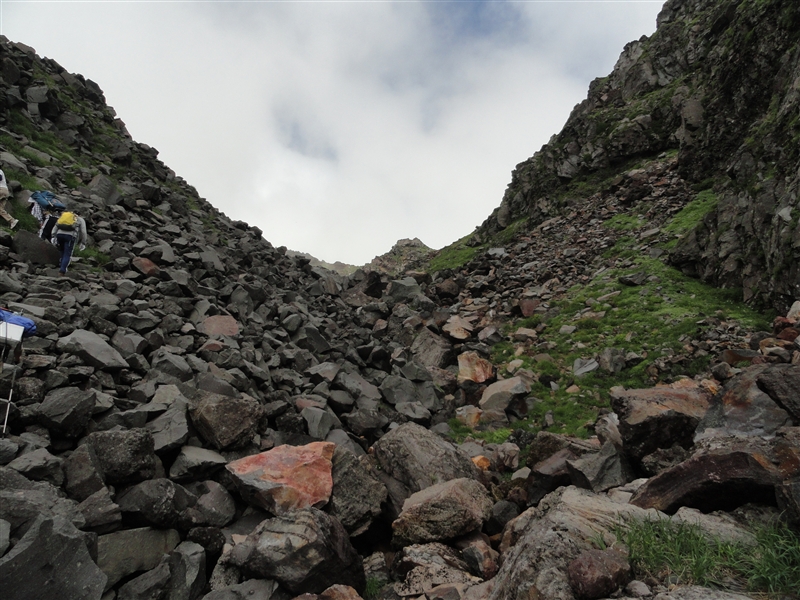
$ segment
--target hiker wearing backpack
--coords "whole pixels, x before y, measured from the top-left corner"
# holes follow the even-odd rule
[[[11,229],[14,229],[18,223],[18,220],[8,213],[6,208],[7,206],[7,199],[10,195],[6,178],[2,170],[0,170],[0,216],[8,222]]]
[[[59,248],[61,255],[59,271],[62,276],[66,274],[67,268],[70,262],[75,245],[78,244],[80,250],[85,249],[87,238],[86,221],[75,213],[68,211],[64,211],[56,222],[53,232],[52,242]]]

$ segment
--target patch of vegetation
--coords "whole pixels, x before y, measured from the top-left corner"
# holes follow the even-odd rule
[[[641,228],[644,222],[639,215],[632,215],[624,213],[620,213],[604,222],[603,225],[610,228],[623,231],[629,231]]]
[[[540,424],[548,411],[552,411],[555,425],[550,431],[586,437],[589,433],[585,426],[595,419],[599,409],[609,405],[609,389],[619,385],[629,388],[649,387],[659,381],[670,381],[682,376],[694,376],[707,370],[711,355],[686,345],[720,320],[735,321],[741,326],[768,331],[773,315],[756,311],[744,305],[739,290],[719,289],[692,278],[636,250],[624,267],[604,271],[587,284],[576,286],[551,304],[547,318],[536,315],[546,326],[539,338],[546,348],[529,347],[518,357],[516,344],[506,340],[492,347],[492,361],[499,366],[521,358],[524,367],[540,377],[530,392],[538,399],[529,415]],[[574,377],[573,366],[576,359],[597,358],[605,348],[615,348],[624,354],[635,353],[639,358],[617,374],[598,369],[580,378]],[[620,283],[619,277],[644,271],[648,276],[641,286],[630,286]],[[521,320],[509,324],[505,331],[509,335],[526,322]],[[540,360],[545,352],[553,360]],[[612,294],[601,302],[597,299]]]
[[[475,440],[481,440],[488,444],[500,444],[504,443],[515,429],[529,429],[529,423],[526,421],[516,420],[511,422],[508,426],[491,430],[478,430],[470,427],[453,418],[448,421],[451,431],[450,436],[453,441],[458,444],[462,443],[468,438]]]
[[[691,230],[699,224],[705,216],[716,208],[718,200],[716,194],[709,188],[698,193],[696,197],[679,211],[668,224],[664,227],[664,231],[672,233],[678,236],[683,235]]]
[[[456,269],[464,265],[474,258],[477,253],[485,248],[485,246],[468,247],[467,243],[473,235],[471,234],[440,250],[436,256],[431,260],[428,266],[428,271],[432,273],[447,269]]]
[[[8,181],[18,181],[24,189],[31,190],[36,190],[40,188],[38,181],[33,177],[21,171],[9,167],[5,172]]]
[[[649,575],[662,581],[671,575],[682,584],[696,584],[709,587],[725,587],[734,582],[752,591],[773,594],[796,594],[800,587],[800,536],[783,525],[775,525],[757,530],[755,546],[712,539],[697,526],[664,519],[635,521],[617,529],[617,538],[629,548],[631,564],[638,579]]]
[[[73,254],[78,257],[95,261],[100,267],[110,262],[111,258],[94,247],[88,247],[83,250],[76,249]]]
[[[363,596],[365,600],[375,600],[379,597],[380,591],[383,586],[381,580],[373,576],[371,576],[366,579],[366,584]]]

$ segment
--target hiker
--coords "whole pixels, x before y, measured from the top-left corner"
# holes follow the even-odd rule
[[[80,250],[85,249],[87,238],[87,233],[85,220],[74,212],[64,211],[56,222],[55,226],[52,233],[52,242],[59,248],[61,255],[59,270],[61,276],[65,275],[72,256],[75,245],[78,244]]]
[[[6,178],[2,170],[0,170],[0,216],[8,222],[11,229],[14,229],[19,221],[9,214],[6,209],[7,203],[7,199],[10,195]]]
[[[66,210],[66,205],[57,198],[52,192],[45,190],[40,190],[32,193],[27,201],[31,204],[30,212],[37,220],[40,226],[38,234],[40,238],[45,240],[50,241],[52,237],[52,231],[58,219],[63,211]]]

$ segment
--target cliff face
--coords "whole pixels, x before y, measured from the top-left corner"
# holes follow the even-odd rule
[[[790,0],[668,0],[659,15],[656,33],[626,45],[611,75],[591,82],[587,99],[576,106],[561,132],[532,157],[516,167],[501,204],[477,230],[478,241],[523,219],[532,227],[580,202],[598,186],[609,185],[616,174],[668,152],[677,154],[679,172],[698,189],[714,188],[717,204],[678,245],[670,260],[684,271],[720,286],[742,288],[745,300],[769,304],[783,310],[800,291],[800,273],[795,258],[800,239],[798,224],[798,153],[800,86],[800,5]]]

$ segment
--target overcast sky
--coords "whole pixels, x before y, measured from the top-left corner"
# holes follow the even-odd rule
[[[590,80],[609,74],[625,43],[653,33],[661,0],[371,2],[83,1],[1,0],[2,33],[98,83],[135,140],[159,149],[161,159],[228,216],[259,226],[269,241],[328,260],[362,264],[387,251],[398,239],[416,237],[438,249],[468,234],[498,206],[515,165],[529,157],[560,130],[573,106],[585,98]]]

